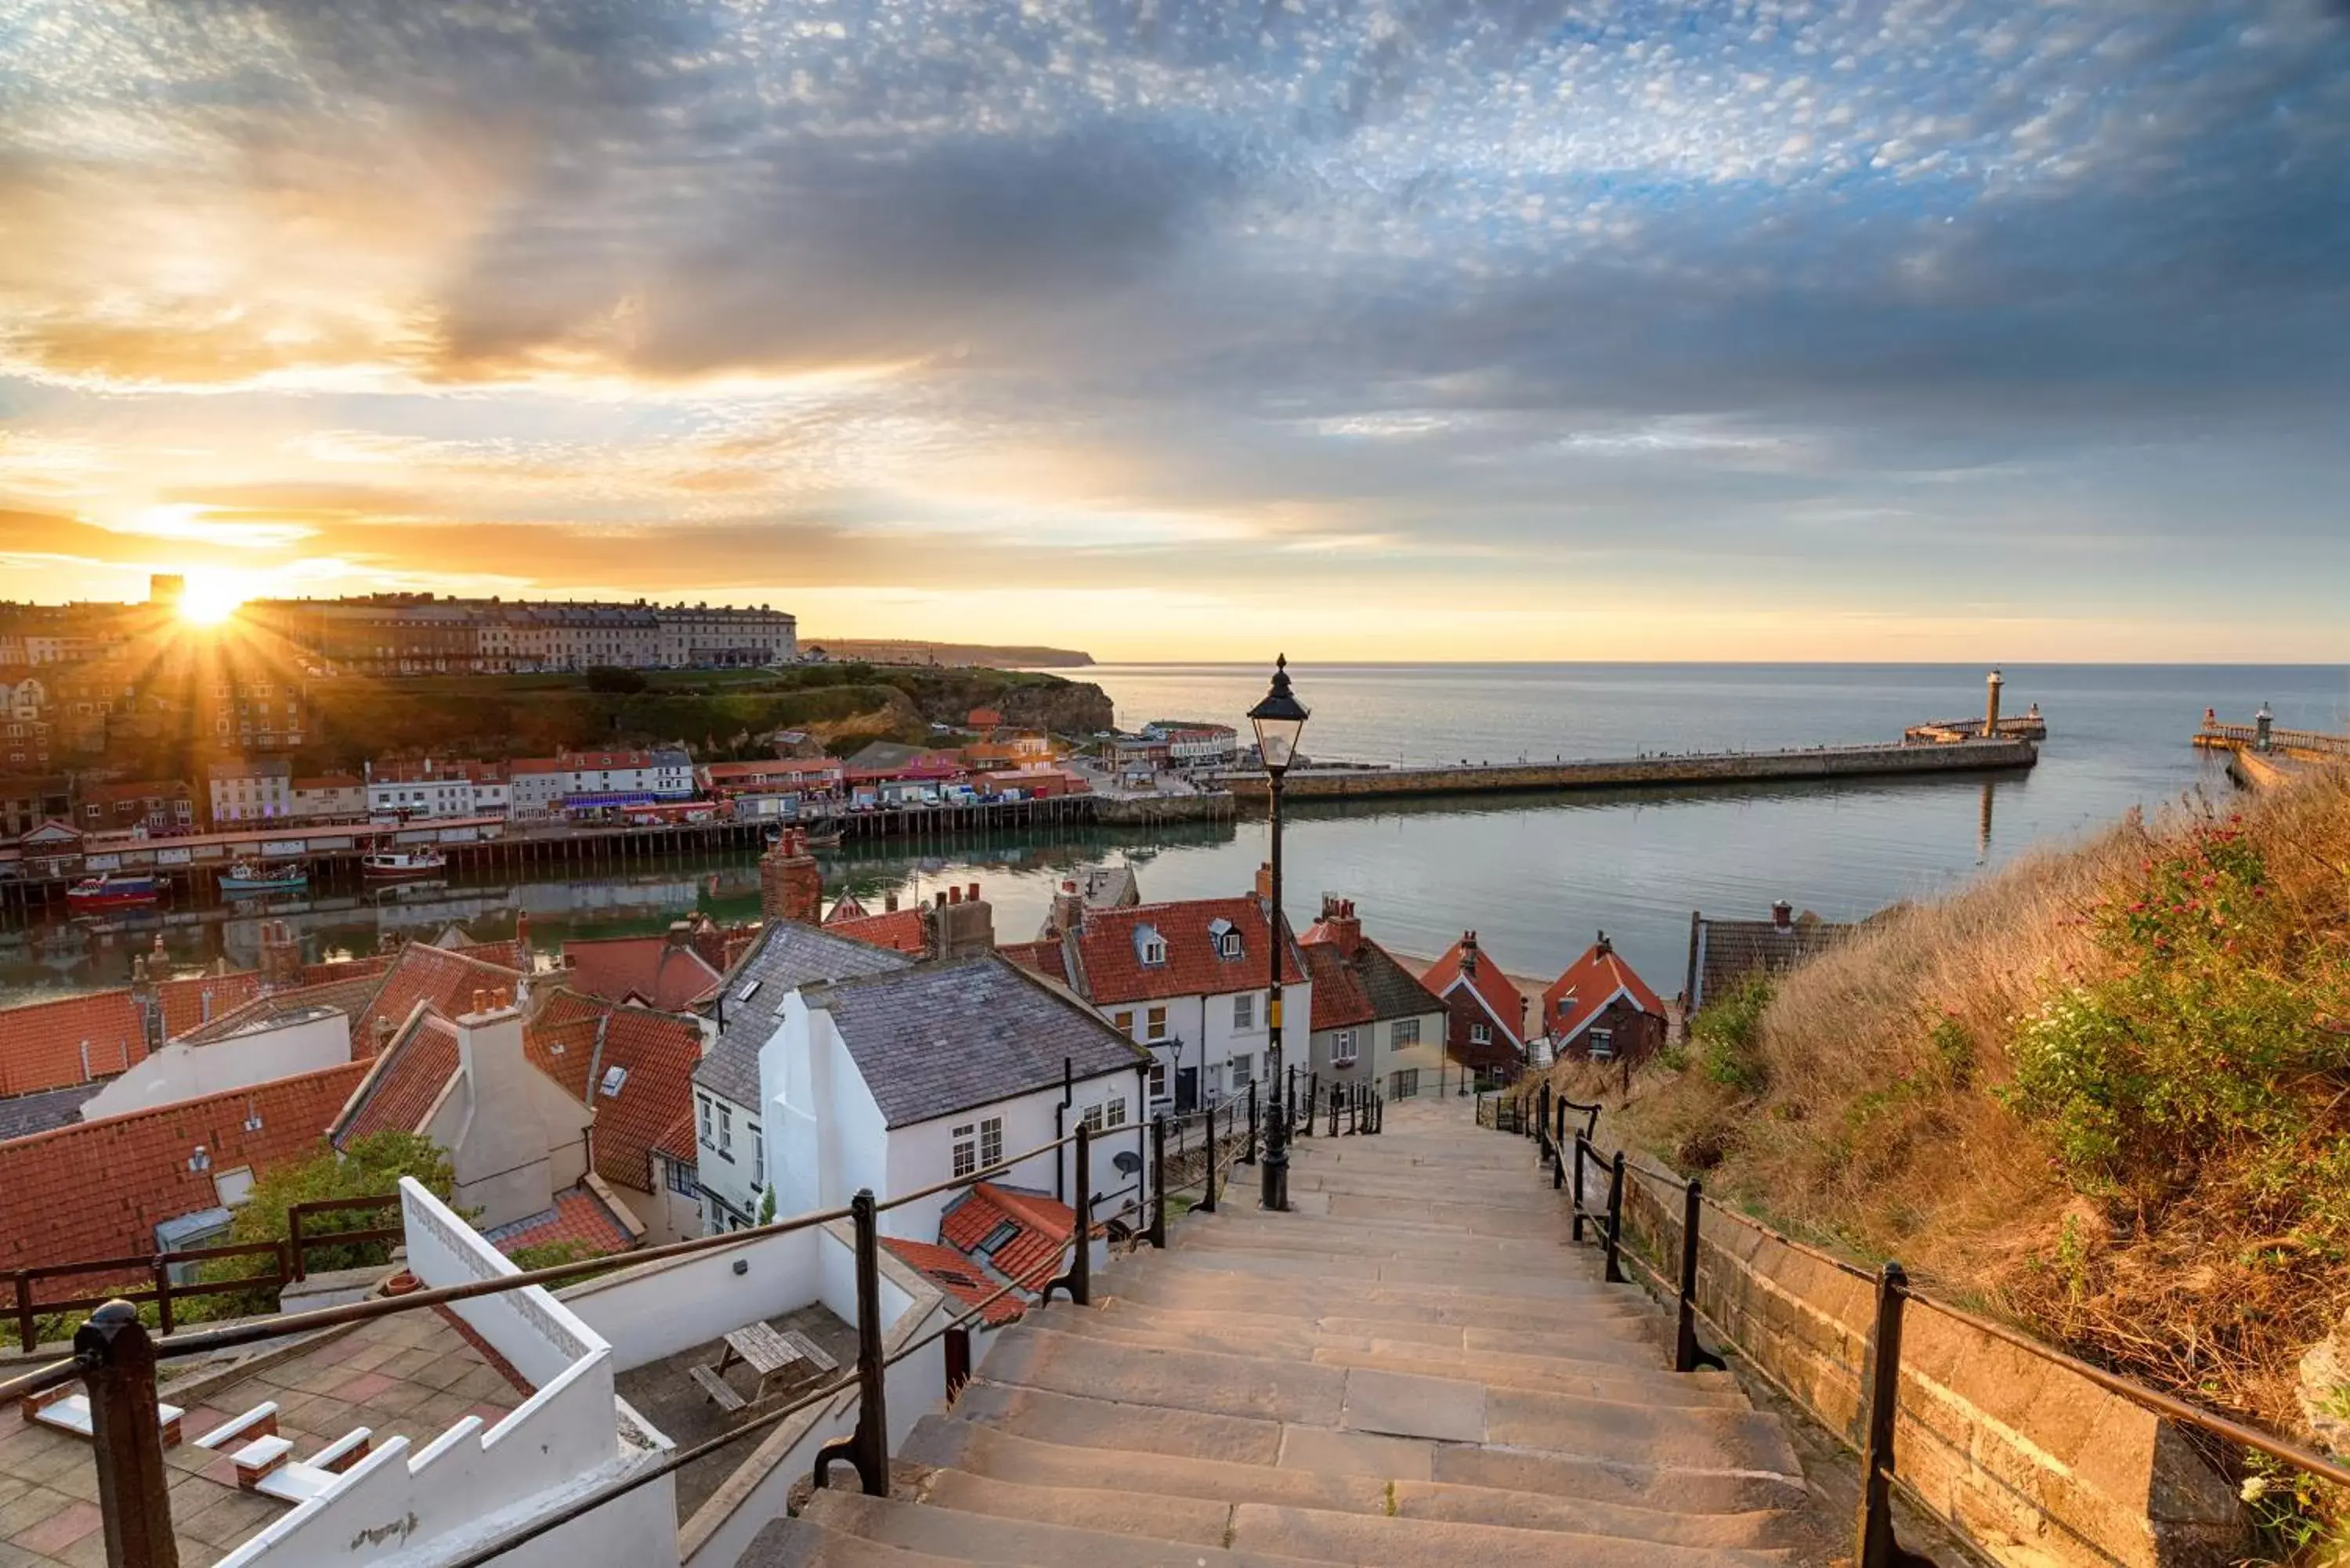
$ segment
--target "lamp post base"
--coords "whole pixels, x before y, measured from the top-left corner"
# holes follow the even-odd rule
[[[1266,1134],[1261,1165],[1261,1208],[1272,1211],[1287,1211],[1290,1208],[1288,1190],[1289,1155],[1286,1119],[1276,1106],[1267,1119]]]

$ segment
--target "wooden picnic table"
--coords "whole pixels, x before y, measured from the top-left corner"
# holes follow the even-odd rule
[[[837,1370],[838,1362],[799,1331],[779,1331],[763,1321],[724,1334],[721,1356],[712,1366],[695,1366],[690,1370],[694,1381],[722,1407],[731,1412],[765,1399],[777,1384],[788,1385],[806,1377]],[[738,1361],[751,1367],[758,1378],[757,1389],[747,1402],[722,1376],[725,1369]]]

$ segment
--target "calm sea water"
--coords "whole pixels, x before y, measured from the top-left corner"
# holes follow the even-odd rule
[[[1325,889],[1355,898],[1372,933],[1402,952],[1435,953],[1469,928],[1514,972],[1555,973],[1603,928],[1661,991],[1679,987],[1690,911],[1759,917],[1780,897],[1835,919],[1949,889],[2029,847],[2092,833],[2136,805],[2153,808],[2230,786],[2187,742],[2207,705],[2244,722],[2265,700],[2287,726],[2350,731],[2350,671],[2340,667],[2019,667],[2007,670],[2006,711],[2041,703],[2052,729],[2039,766],[2026,775],[1336,807],[1293,811],[1284,846],[1291,917],[1308,920]],[[1980,711],[1982,669],[1926,666],[1299,666],[1292,673],[1313,715],[1305,748],[1317,758],[1397,762],[1494,761],[1890,740],[1917,721]],[[369,951],[388,933],[429,937],[452,920],[484,937],[505,934],[527,909],[536,940],[650,930],[698,908],[727,919],[756,914],[756,877],[748,854],[599,881],[463,884],[378,901],[364,894],[224,909],[176,909],[100,931],[60,922],[18,929],[0,954],[0,986],[19,996],[33,988],[118,983],[159,931],[174,963],[255,962],[262,913],[290,919],[312,950]],[[878,900],[977,880],[995,908],[999,934],[1031,935],[1059,877],[1080,866],[1130,859],[1149,899],[1243,890],[1265,851],[1263,822],[1209,828],[979,836],[916,857],[897,846],[855,847],[826,860],[827,888]],[[1269,673],[1254,666],[1107,666],[1078,672],[1113,696],[1122,725],[1180,716],[1244,722]]]

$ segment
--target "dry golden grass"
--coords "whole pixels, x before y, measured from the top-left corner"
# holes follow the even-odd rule
[[[2288,1429],[2303,1424],[2292,1392],[2300,1351],[2332,1326],[2350,1292],[2344,1246],[2314,1240],[2305,1216],[2281,1236],[2241,1158],[2199,1165],[2150,1198],[2089,1179],[2061,1162],[2047,1132],[2002,1102],[2020,1022],[2068,986],[2105,977],[2127,960],[2097,941],[2096,911],[2140,895],[2149,861],[2187,838],[2200,819],[2184,809],[2151,825],[2133,818],[2076,849],[2026,858],[1948,899],[1896,909],[1781,981],[1762,1018],[1758,1054],[1768,1082],[1752,1096],[1714,1082],[1694,1058],[1684,1072],[1654,1065],[1624,1094],[1616,1074],[1563,1065],[1554,1078],[1561,1093],[1617,1106],[1616,1136],[1704,1178],[1718,1197],[1870,1263],[1896,1255],[1933,1293],[2004,1314],[2095,1359]],[[2262,854],[2289,942],[2245,961],[2272,965],[2321,1025],[2349,1012],[2350,773],[2335,770],[2243,805],[2242,830]],[[2350,1084],[2309,1083],[2309,1158],[2350,1145]]]

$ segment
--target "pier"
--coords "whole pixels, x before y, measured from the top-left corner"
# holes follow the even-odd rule
[[[2277,727],[2265,705],[2250,726],[2219,722],[2215,712],[2208,709],[2203,723],[2192,738],[2192,744],[2199,750],[2257,754],[2304,763],[2350,762],[2350,736]]]
[[[2035,766],[2039,748],[2030,740],[2003,736],[1929,743],[1896,742],[1830,746],[1763,752],[1648,755],[1627,758],[1430,767],[1300,769],[1285,775],[1284,794],[1292,802],[1495,793],[1566,792],[1742,784],[1761,781],[1884,780],[1970,773],[2019,771]],[[1268,798],[1266,778],[1262,773],[1229,774],[1223,781],[1239,799],[1255,804]]]

